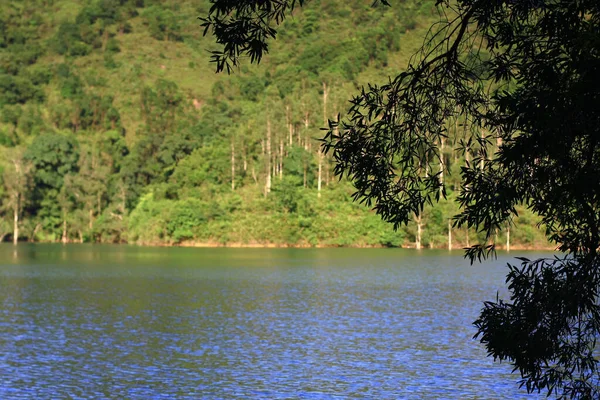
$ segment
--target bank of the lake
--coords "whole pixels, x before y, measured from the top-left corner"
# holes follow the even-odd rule
[[[140,241],[129,243],[125,241],[117,243],[96,243],[99,244],[113,244],[126,246],[129,245],[147,247],[172,247],[195,248],[258,248],[271,249],[284,248],[307,249],[356,248],[357,249],[378,249],[391,248],[425,250],[447,250],[452,251],[459,250],[463,250],[467,248],[468,243],[460,243],[452,242],[450,246],[446,243],[441,243],[436,246],[431,245],[424,247],[418,248],[416,243],[402,243],[401,245],[356,243],[344,244],[321,243],[313,244],[305,242],[300,243],[264,242],[229,242],[213,240],[203,241],[194,241],[187,240],[179,242],[155,241]],[[496,244],[495,250],[512,252],[519,251],[555,251],[556,247],[551,245],[546,241],[539,241],[536,245],[526,244],[517,244],[511,243],[509,248],[504,244]],[[67,244],[89,244],[82,241],[39,241],[26,243],[54,244],[58,243]]]
[[[0,246],[0,364],[0,398],[128,398],[229,399],[330,398],[477,399],[543,398],[524,394],[507,364],[495,364],[473,337],[472,323],[485,300],[504,294],[505,263],[513,259],[500,251],[498,260],[472,266],[464,260],[461,251],[394,249],[280,249],[180,248],[92,245],[21,244]],[[550,253],[518,252],[533,259]]]
[[[253,242],[249,243],[233,242],[228,242],[222,243],[214,241],[203,242],[187,241],[179,243],[137,243],[137,245],[155,247],[180,247],[213,248],[264,248],[268,249],[277,248],[289,248],[306,249],[313,248],[320,249],[343,248],[370,249],[369,248],[377,249],[392,248],[411,249],[427,251],[428,250],[447,250],[451,251],[462,250],[466,249],[466,243],[453,243],[449,247],[447,243],[443,246],[433,247],[424,247],[417,249],[416,243],[405,243],[401,246],[371,245],[346,245],[342,246],[338,245],[324,245],[320,244],[312,245],[308,243],[275,243],[269,242],[263,243]],[[511,244],[508,253],[522,251],[538,251],[551,252],[556,250],[556,247],[548,244],[543,245],[533,246],[518,244]],[[507,251],[506,244],[496,245],[496,251]]]

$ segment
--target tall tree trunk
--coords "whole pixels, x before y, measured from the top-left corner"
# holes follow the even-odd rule
[[[65,244],[66,244],[68,240],[67,235],[67,228],[66,213],[67,212],[63,211],[63,224],[62,243]]]
[[[269,194],[271,190],[271,155],[272,157],[271,150],[271,127],[270,120],[267,120],[267,134],[266,143],[267,163],[266,170],[267,172],[265,188],[265,197]]]
[[[448,250],[452,250],[452,228],[450,219],[448,219]]]
[[[288,126],[289,134],[289,145],[290,147],[293,143],[293,128],[291,114],[289,105],[286,105],[286,121]]]
[[[458,151],[456,151],[456,145],[459,140],[458,137],[458,119],[456,116],[454,119],[454,127],[453,146],[453,154],[454,162],[455,164],[458,160]]]
[[[485,166],[484,156],[484,152],[482,148],[481,152],[480,169],[482,172]],[[485,137],[485,133],[483,129],[481,131],[482,147],[484,142]]]
[[[440,152],[439,163],[439,167],[440,175],[439,173],[440,191],[440,195],[443,191],[444,179],[444,153],[445,143],[444,138],[440,138]]]
[[[19,225],[20,201],[21,195],[20,190],[22,190],[23,180],[26,178],[21,179],[23,171],[21,169],[22,164],[20,159],[15,158],[12,160],[15,168],[16,183],[15,183],[12,194],[13,198],[13,244],[17,246],[19,234]]]
[[[235,147],[233,137],[231,140],[231,190],[234,191],[235,189]]]
[[[319,146],[318,151],[318,185],[317,183],[318,197],[321,197],[322,177],[323,161],[323,156],[321,146]],[[327,99],[328,93],[327,86],[325,82],[323,82],[323,110],[324,126],[328,125],[327,124]]]
[[[319,199],[321,197],[322,177],[322,153],[320,148],[319,147],[318,154],[318,176],[317,185],[318,195]]]
[[[304,116],[304,123],[305,131],[305,135],[308,130],[309,126],[309,114],[307,111]],[[304,148],[305,150],[309,151],[310,149],[310,141],[309,139],[305,137]]]
[[[247,164],[246,147],[244,143],[242,150],[242,154],[243,170],[245,174],[247,171]]]
[[[306,136],[308,131],[309,125],[309,112],[305,110],[304,117],[304,150],[310,153],[310,141]],[[304,172],[304,188],[308,187],[307,186],[307,177],[308,167],[308,163],[305,159],[304,164]],[[299,141],[301,137],[299,133]],[[303,109],[304,107],[304,102],[303,104]]]
[[[415,246],[416,244],[416,249],[420,250],[422,247],[422,217],[423,216],[420,215],[416,216],[417,230],[416,241]]]
[[[509,252],[510,252],[510,226],[507,227],[506,240],[506,251]]]
[[[279,179],[281,180],[283,177],[283,164],[284,150],[284,146],[283,139],[280,139],[279,158]]]
[[[14,224],[13,225],[13,244],[17,246],[19,234],[19,195],[18,193],[15,197],[15,203],[13,207]]]

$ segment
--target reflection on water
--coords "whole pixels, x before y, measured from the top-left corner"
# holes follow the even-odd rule
[[[472,325],[483,300],[493,298],[504,282],[506,258],[489,264],[469,266],[460,252],[357,249],[181,249],[98,246],[23,245],[14,254],[12,246],[0,246],[0,398],[109,398],[246,399],[345,398],[349,399],[528,398],[515,384],[518,377],[510,374],[510,365],[493,364],[473,337]]]

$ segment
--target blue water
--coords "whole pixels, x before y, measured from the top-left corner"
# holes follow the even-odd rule
[[[139,399],[493,399],[536,398],[519,389],[509,364],[495,364],[475,339],[473,323],[484,300],[494,299],[498,289],[502,294],[507,256],[487,264],[468,265],[460,252],[357,249],[286,250],[282,249],[152,249],[135,247],[35,245],[18,247],[0,246],[0,399],[61,399],[80,398]]]

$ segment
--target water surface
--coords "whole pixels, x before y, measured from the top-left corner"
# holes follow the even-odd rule
[[[96,398],[127,399],[494,399],[532,398],[517,386],[508,364],[494,364],[473,336],[473,324],[483,300],[495,298],[497,289],[502,291],[508,257],[502,255],[494,262],[470,266],[459,252],[388,249],[198,249],[101,246],[19,245],[17,249],[5,244],[0,249],[0,399]]]

